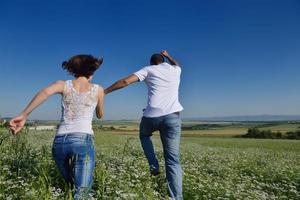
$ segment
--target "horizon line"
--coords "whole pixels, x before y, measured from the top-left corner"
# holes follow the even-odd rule
[[[300,120],[300,114],[256,114],[250,115],[244,114],[246,115],[229,115],[209,116],[202,116],[194,117],[196,116],[190,117],[182,117],[182,120],[202,120],[206,121],[216,120],[225,121],[224,119],[227,118],[252,118],[263,117],[268,118],[266,117],[272,118],[270,117],[277,118],[298,118],[292,120]],[[113,119],[101,119],[93,118],[93,121],[140,121],[140,118],[133,118]],[[29,118],[28,121],[60,121],[60,119],[39,119]],[[10,119],[14,117],[12,117],[1,117],[0,119]],[[234,120],[227,120],[230,121],[236,121]],[[287,119],[281,119],[283,120],[289,120]],[[248,121],[246,120],[240,120],[242,121]],[[276,119],[279,120],[281,120],[280,119]],[[240,121],[239,120],[235,120],[238,121]],[[250,120],[253,121],[255,120]]]

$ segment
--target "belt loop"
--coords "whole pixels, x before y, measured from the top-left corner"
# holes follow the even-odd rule
[[[66,134],[68,133],[64,134],[63,141],[64,144],[66,139],[68,135],[68,134]]]
[[[92,135],[91,134],[87,134],[88,136],[88,142],[91,142],[92,140],[92,136],[91,138]]]

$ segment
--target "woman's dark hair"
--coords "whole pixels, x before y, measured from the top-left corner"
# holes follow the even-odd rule
[[[103,58],[96,58],[91,55],[78,55],[71,57],[68,61],[64,61],[62,64],[62,68],[66,70],[72,75],[76,77],[83,76],[87,78],[94,74],[94,73],[99,67],[103,62]]]

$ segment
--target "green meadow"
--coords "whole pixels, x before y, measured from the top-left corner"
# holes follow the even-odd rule
[[[184,174],[184,196],[186,200],[217,199],[287,199],[300,199],[300,140],[264,139],[247,139],[238,137],[247,132],[248,128],[254,126],[268,130],[285,132],[299,130],[300,123],[277,122],[273,123],[260,122],[238,123],[184,122],[183,127],[181,145],[181,157]],[[168,199],[164,174],[154,177],[149,175],[147,162],[140,146],[138,134],[138,122],[125,122],[103,122],[94,124],[95,130],[95,143],[97,156],[93,188],[90,199],[109,199],[144,200]],[[0,199],[72,199],[72,189],[64,183],[57,170],[51,154],[51,144],[56,131],[45,131],[25,130],[17,136],[10,136],[6,129],[1,128],[0,161]],[[162,148],[157,132],[153,138],[162,169],[164,168]]]

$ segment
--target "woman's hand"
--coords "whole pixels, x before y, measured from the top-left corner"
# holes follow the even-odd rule
[[[9,124],[9,128],[12,132],[13,134],[17,134],[24,126],[27,118],[24,114],[20,114],[20,115],[10,120]]]
[[[56,82],[38,92],[35,96],[31,101],[20,115],[10,120],[9,125],[9,127],[13,134],[17,134],[24,126],[27,118],[31,112],[43,102],[50,96],[57,93],[62,93],[64,89],[65,82],[63,81],[56,81]]]

